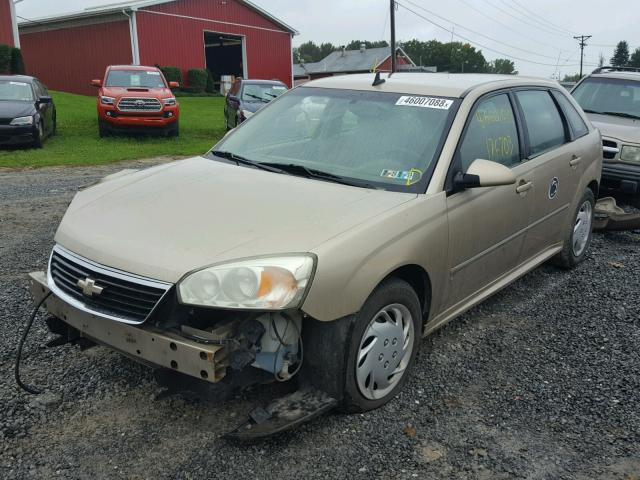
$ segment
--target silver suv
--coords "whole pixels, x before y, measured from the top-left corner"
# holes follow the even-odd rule
[[[572,93],[576,100],[585,111],[595,127],[601,131],[603,139],[603,152],[604,158],[602,178],[603,186],[620,190],[625,193],[640,194],[640,69],[615,67],[603,67],[597,69],[574,87]]]

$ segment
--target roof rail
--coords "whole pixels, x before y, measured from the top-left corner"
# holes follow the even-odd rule
[[[617,72],[615,71],[623,72],[627,71],[632,72],[640,72],[640,68],[636,67],[611,66],[603,66],[595,69],[592,73],[592,74],[596,74],[606,72]]]

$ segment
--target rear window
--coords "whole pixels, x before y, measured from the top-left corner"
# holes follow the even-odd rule
[[[563,110],[572,130],[574,138],[578,138],[587,134],[589,130],[586,124],[574,106],[565,95],[554,91],[554,96]]]
[[[166,85],[159,71],[129,70],[111,70],[108,75],[106,85],[108,87],[139,88],[165,88]]]
[[[549,92],[541,90],[533,90],[531,91],[520,91],[516,92],[516,96],[521,106],[524,116],[530,143],[530,155],[534,156],[561,145],[565,143],[565,130],[562,118]]]

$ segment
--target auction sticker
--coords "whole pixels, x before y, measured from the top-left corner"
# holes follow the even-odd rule
[[[396,103],[397,106],[406,106],[436,109],[449,110],[453,103],[453,100],[433,97],[413,96],[402,96]]]

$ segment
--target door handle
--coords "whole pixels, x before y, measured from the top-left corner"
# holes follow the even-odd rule
[[[582,160],[581,157],[575,156],[573,156],[569,163],[571,167],[575,168],[576,167],[580,164]]]
[[[529,181],[521,180],[521,181],[516,189],[517,194],[521,194],[525,193],[530,190],[533,186],[533,182]]]

